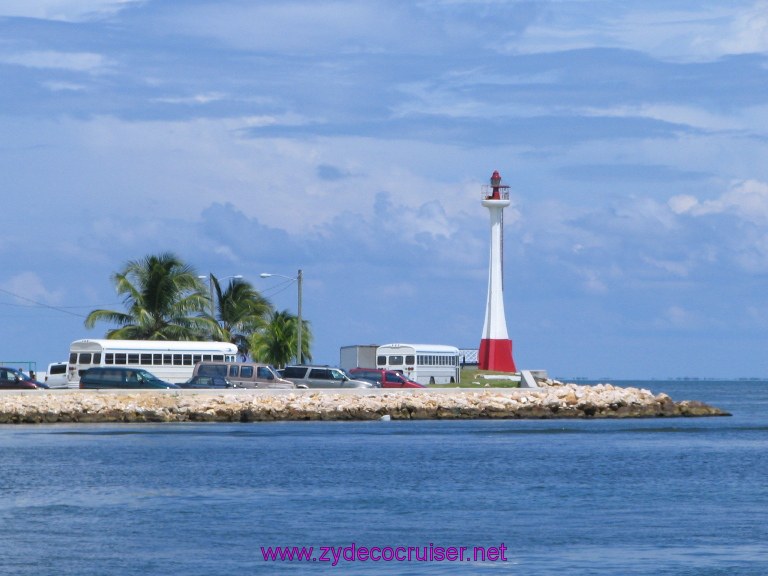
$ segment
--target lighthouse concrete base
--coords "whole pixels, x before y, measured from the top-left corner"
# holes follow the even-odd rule
[[[480,345],[478,355],[479,369],[506,372],[517,372],[512,353],[512,341],[509,339],[482,339]]]

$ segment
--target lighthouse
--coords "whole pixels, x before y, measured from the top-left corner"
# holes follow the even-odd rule
[[[508,335],[504,309],[503,290],[503,210],[510,204],[509,195],[509,186],[502,184],[502,179],[498,171],[494,171],[490,179],[490,185],[482,186],[482,205],[489,209],[491,233],[487,300],[483,332],[478,355],[479,369],[506,372],[517,372],[512,353],[512,342]]]

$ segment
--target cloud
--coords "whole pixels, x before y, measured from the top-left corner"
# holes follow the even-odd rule
[[[687,329],[694,328],[700,323],[695,313],[682,306],[676,305],[672,305],[663,310],[660,315],[655,321],[656,326],[664,328],[681,329]]]
[[[597,47],[611,47],[638,51],[666,61],[713,61],[727,55],[765,53],[768,48],[768,2],[761,0],[754,2],[734,2],[727,5],[720,3],[683,2],[675,9],[657,10],[655,5],[639,8],[632,4],[585,0],[576,2],[553,2],[522,35],[504,44],[504,50],[511,53],[536,53],[559,52]]]
[[[101,73],[110,68],[111,62],[106,58],[99,54],[84,52],[31,51],[19,53],[0,54],[0,62],[33,68],[46,69],[57,69],[77,72],[96,73]]]
[[[752,180],[734,183],[726,192],[716,198],[701,201],[695,197],[690,195],[673,196],[669,201],[670,208],[677,214],[688,214],[695,217],[722,214],[731,214],[747,222],[760,225],[768,224],[768,183]]]
[[[164,12],[165,23],[179,33],[215,38],[226,45],[242,49],[297,54],[312,50],[316,55],[342,52],[351,54],[362,53],[399,52],[429,41],[431,23],[413,18],[413,13],[405,5],[376,2],[354,2],[342,0],[326,2],[302,1],[295,0],[277,3],[240,2],[231,1],[208,4],[198,4],[187,7],[184,11]]]
[[[768,53],[768,1],[760,0],[749,7],[744,8],[737,12],[731,21],[728,31],[716,38],[715,44],[723,54]]]
[[[83,22],[102,19],[112,16],[133,5],[143,4],[145,0],[4,0],[0,5],[0,17],[18,17],[70,22]]]
[[[26,271],[14,275],[2,283],[2,289],[15,297],[16,302],[20,304],[34,306],[42,304],[56,304],[61,302],[62,292],[48,289],[38,274],[30,271]]]

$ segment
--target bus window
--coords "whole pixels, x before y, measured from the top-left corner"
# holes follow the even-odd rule
[[[118,354],[114,354],[114,364],[121,365],[125,365],[127,357],[126,354],[122,353],[116,353]]]
[[[70,353],[69,358],[69,365],[70,363],[72,365],[77,364],[77,353]]]
[[[407,355],[406,357],[405,355],[405,364],[410,365],[416,364],[415,363],[415,356],[411,355]]]
[[[193,364],[192,359],[192,355],[190,354],[184,354],[183,357],[183,365],[191,365]]]
[[[403,363],[404,357],[401,355],[392,355],[390,356],[389,357],[389,365],[393,366],[398,365],[402,365]]]
[[[82,364],[89,364],[91,363],[92,355],[91,353],[80,353],[79,358],[79,363]]]
[[[127,363],[133,365],[135,365],[139,364],[139,354],[137,353],[131,353],[127,355]]]
[[[382,355],[378,356],[377,357],[377,365],[380,366],[386,366],[387,363],[386,356]]]
[[[162,365],[162,354],[153,354],[153,365]]]
[[[152,365],[152,354],[141,354],[140,357],[140,363],[143,365]]]

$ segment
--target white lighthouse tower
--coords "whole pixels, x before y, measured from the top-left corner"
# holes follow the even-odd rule
[[[494,171],[490,179],[490,185],[482,186],[482,205],[489,209],[491,233],[487,300],[483,332],[478,355],[479,369],[507,372],[517,372],[512,353],[512,342],[508,335],[504,309],[503,290],[503,210],[510,204],[509,195],[509,186],[503,185],[499,171]]]

